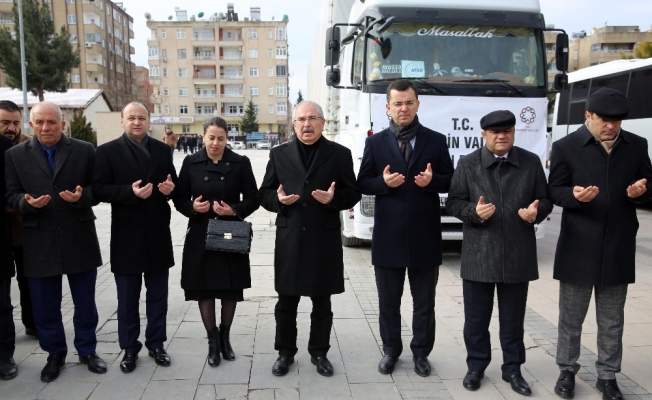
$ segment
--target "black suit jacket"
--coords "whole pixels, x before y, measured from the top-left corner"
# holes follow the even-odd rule
[[[15,267],[12,252],[12,248],[8,228],[7,214],[5,211],[5,190],[6,188],[4,171],[5,165],[4,159],[6,150],[12,147],[12,141],[0,134],[0,220],[0,279],[5,278],[9,278],[15,275]]]
[[[98,201],[111,203],[112,209],[111,240],[111,268],[114,273],[136,273],[160,270],[172,267],[174,262],[170,228],[171,209],[168,203],[168,198],[159,191],[157,185],[166,180],[169,173],[176,184],[177,178],[169,146],[156,139],[149,138],[149,168],[147,172],[142,169],[128,142],[129,138],[125,134],[119,138],[98,147],[93,182],[93,191]],[[154,187],[151,196],[144,200],[135,196],[131,184],[142,179],[141,187],[151,182]]]

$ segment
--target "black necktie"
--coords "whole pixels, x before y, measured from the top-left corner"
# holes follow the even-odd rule
[[[504,163],[502,162],[506,161],[506,157],[496,157],[496,159],[497,159],[499,163]]]

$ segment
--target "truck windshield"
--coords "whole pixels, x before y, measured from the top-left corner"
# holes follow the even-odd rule
[[[540,87],[545,85],[545,57],[542,53],[543,46],[539,43],[541,35],[537,35],[538,30],[533,28],[494,26],[420,23],[396,23],[380,36],[372,30],[368,36],[366,57],[367,77],[369,82],[399,78],[421,78],[433,82],[464,84],[472,85],[482,82],[497,80],[516,86]]]

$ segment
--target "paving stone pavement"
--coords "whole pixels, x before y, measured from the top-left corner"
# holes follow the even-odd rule
[[[116,297],[115,283],[109,266],[110,206],[102,204],[95,207],[97,229],[105,265],[98,270],[96,298],[100,322],[98,326],[98,352],[110,369],[105,375],[92,374],[78,362],[73,343],[72,301],[65,283],[62,307],[69,349],[65,368],[55,382],[45,384],[38,379],[47,357],[36,340],[25,335],[20,319],[17,283],[12,280],[12,298],[17,331],[15,359],[19,366],[19,376],[10,381],[0,381],[0,399],[90,399],[94,400],[169,399],[248,399],[252,400],[339,399],[372,400],[395,399],[510,399],[520,397],[501,379],[497,316],[496,307],[491,326],[493,360],[478,392],[468,392],[461,385],[466,369],[462,332],[463,314],[459,244],[446,244],[436,295],[436,344],[429,358],[433,368],[432,375],[424,379],[415,373],[409,350],[411,335],[411,302],[407,281],[402,304],[404,352],[393,374],[384,376],[377,372],[377,364],[382,355],[378,326],[378,302],[369,245],[344,249],[346,293],[333,296],[334,319],[329,356],[335,370],[333,377],[325,378],[317,374],[307,351],[310,301],[304,298],[299,305],[298,328],[298,354],[286,377],[274,377],[270,370],[276,357],[273,347],[275,327],[273,312],[276,295],[273,287],[274,215],[261,209],[248,219],[254,224],[255,235],[251,253],[252,288],[245,291],[245,302],[239,303],[231,333],[237,360],[212,368],[206,364],[207,341],[196,302],[185,302],[179,280],[186,219],[174,210],[171,225],[177,266],[171,270],[166,346],[173,363],[167,368],[157,366],[146,352],[141,352],[137,368],[132,374],[123,374],[118,367],[122,354],[117,342]],[[531,283],[525,323],[527,361],[521,371],[533,390],[532,398],[557,398],[553,391],[558,372],[555,362],[558,309],[558,283],[552,279],[552,265],[561,212],[556,208],[548,225],[546,237],[538,241],[540,279]],[[630,285],[626,309],[623,368],[617,379],[626,399],[652,399],[652,211],[639,210],[640,223],[637,258],[637,284]],[[576,388],[576,399],[602,399],[595,387],[596,333],[595,308],[591,306],[584,325],[580,373]],[[262,181],[268,152],[248,150],[240,152],[251,158],[258,183]],[[179,169],[184,155],[175,151],[175,163]],[[145,316],[143,288],[141,315],[144,335]]]

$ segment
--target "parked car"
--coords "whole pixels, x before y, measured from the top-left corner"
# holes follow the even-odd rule
[[[239,141],[227,141],[227,148],[235,150],[238,150],[245,149],[245,146],[243,142]]]
[[[271,143],[267,140],[261,140],[256,143],[256,148],[260,150],[260,149],[264,149],[269,150],[271,147]]]

